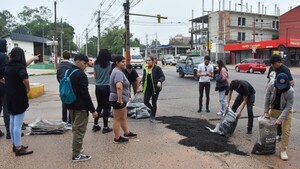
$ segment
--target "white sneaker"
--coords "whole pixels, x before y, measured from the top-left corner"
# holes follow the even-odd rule
[[[223,116],[223,113],[222,112],[218,112],[217,115],[219,116]]]
[[[287,151],[282,151],[280,154],[281,159],[285,161],[288,160],[288,156],[286,152]]]

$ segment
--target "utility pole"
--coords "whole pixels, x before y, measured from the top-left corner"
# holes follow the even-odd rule
[[[64,31],[63,33],[63,28],[62,17],[61,19],[61,27],[62,25],[61,30],[61,40],[60,51],[60,55],[62,58],[63,48],[63,35]]]
[[[54,15],[55,13],[54,20],[54,26],[55,28],[54,41],[56,41],[57,35],[57,29],[56,14],[56,4],[57,4],[56,0],[54,0]],[[55,62],[54,65],[55,63],[55,68],[57,68],[57,59],[58,61],[57,56],[57,45],[54,45],[54,59],[55,57],[54,62]]]
[[[100,9],[98,12],[98,35],[97,48],[97,54],[99,54],[100,48],[100,23],[101,19],[100,14]]]
[[[191,22],[191,40],[190,38],[191,51],[193,50],[193,42],[194,44],[193,35],[193,22]],[[194,19],[194,10],[192,10],[192,19]]]
[[[88,44],[88,28],[86,28],[86,50],[85,53],[87,57],[88,55],[88,46],[87,48]]]
[[[124,23],[125,25],[125,50],[124,48],[125,52],[126,64],[129,64],[131,59],[130,56],[130,32],[129,15],[130,5],[129,0],[126,0],[126,3],[123,4],[124,8],[125,16],[124,20],[125,19]]]
[[[158,47],[157,40],[157,31],[156,33],[155,46],[156,55],[157,59],[159,59],[158,56],[158,52],[157,45]]]

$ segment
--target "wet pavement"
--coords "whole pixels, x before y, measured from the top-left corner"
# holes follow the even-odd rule
[[[248,169],[257,168],[261,169],[280,168],[299,168],[300,163],[299,158],[300,151],[299,134],[298,130],[300,126],[299,120],[293,118],[293,124],[288,153],[290,159],[286,162],[279,160],[278,151],[273,155],[251,155],[250,153],[258,135],[258,128],[256,119],[252,135],[246,135],[246,127],[247,119],[240,119],[234,135],[230,139],[230,143],[235,144],[240,151],[248,152],[247,156],[236,155],[228,152],[220,153],[204,152],[198,150],[194,147],[181,146],[178,142],[185,138],[174,131],[166,128],[166,124],[156,124],[150,123],[148,119],[128,119],[128,124],[130,129],[138,134],[138,138],[131,140],[126,144],[115,144],[112,142],[113,138],[113,133],[103,134],[100,132],[92,132],[93,119],[90,115],[88,127],[83,146],[86,154],[91,155],[92,159],[90,161],[75,163],[71,162],[71,148],[72,134],[69,130],[65,134],[59,135],[27,135],[23,137],[23,144],[28,145],[34,152],[32,155],[17,157],[11,152],[11,142],[4,137],[0,138],[0,145],[1,149],[0,158],[0,168],[3,169],[34,169],[55,168],[59,169],[74,168],[116,168],[120,169],[159,168],[213,168]],[[163,90],[160,95],[158,103],[158,116],[182,116],[199,119],[198,118],[209,120],[212,124],[217,124],[219,117],[214,113],[196,113],[196,104],[195,100],[198,96],[198,92],[193,91],[184,83],[176,81],[176,78],[165,81]],[[30,82],[37,82],[45,84],[45,94],[35,99],[30,99],[30,107],[26,113],[25,122],[28,123],[32,122],[38,118],[52,120],[61,120],[61,104],[58,92],[58,84],[54,75],[30,76]],[[219,105],[217,96],[214,92],[211,97],[211,111],[215,112]],[[29,74],[53,74],[56,72],[40,72],[37,70],[28,70]],[[90,85],[89,90],[95,105],[96,101],[94,92],[95,88],[94,85]],[[174,67],[166,66],[162,69],[166,72],[175,70]],[[2,130],[4,129],[2,117],[0,123]],[[108,125],[112,126],[113,117]],[[25,133],[29,133],[29,128],[26,129]],[[103,121],[99,120],[101,126]],[[182,91],[179,95],[177,91]]]

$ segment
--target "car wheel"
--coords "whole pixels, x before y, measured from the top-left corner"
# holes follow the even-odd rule
[[[265,72],[266,71],[261,71],[261,74],[264,74]]]
[[[235,67],[236,72],[240,72],[240,68],[239,67]]]
[[[185,74],[183,72],[182,68],[179,68],[179,77],[183,78]]]
[[[255,73],[254,72],[253,68],[249,68],[249,72],[251,73]]]

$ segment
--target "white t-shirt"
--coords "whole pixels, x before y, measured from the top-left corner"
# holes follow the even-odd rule
[[[204,62],[198,65],[198,72],[200,72],[200,74],[204,74],[211,73],[212,75],[213,71],[213,66],[211,64],[205,65]],[[210,82],[210,78],[212,77],[206,76],[200,76],[199,81],[200,82]]]

